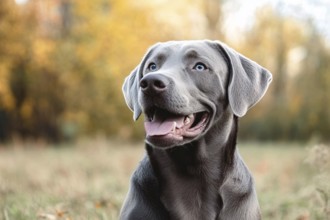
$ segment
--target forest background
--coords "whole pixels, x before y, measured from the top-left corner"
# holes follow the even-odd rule
[[[164,0],[152,1],[114,0],[78,1],[62,0],[31,0],[27,1],[1,0],[0,5],[0,141],[5,142],[15,139],[30,140],[45,140],[51,142],[74,140],[84,137],[102,136],[112,138],[139,140],[143,138],[142,119],[137,123],[132,122],[132,114],[125,104],[121,91],[123,80],[138,63],[148,47],[159,41],[190,39],[213,39],[222,41],[269,69],[273,74],[273,83],[263,100],[240,121],[240,138],[244,140],[285,141],[307,141],[326,142],[330,140],[330,63],[329,4],[322,0],[298,2],[276,1],[268,1],[253,9],[248,9],[252,5],[241,1],[200,0],[168,1]]]

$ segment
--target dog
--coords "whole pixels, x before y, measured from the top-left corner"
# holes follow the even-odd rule
[[[146,155],[140,163],[131,178],[130,189],[120,212],[120,220],[169,220],[260,220],[261,216],[253,178],[243,161],[236,147],[238,120],[242,116],[263,97],[272,79],[271,73],[267,70],[234,50],[222,42],[205,40],[194,41],[172,41],[156,44],[150,48],[140,63],[125,80],[123,87],[123,91],[126,103],[133,112],[133,117],[136,121],[143,112],[145,118],[144,126],[146,133]]]

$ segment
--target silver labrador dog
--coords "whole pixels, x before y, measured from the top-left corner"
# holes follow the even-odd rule
[[[141,113],[145,114],[146,148],[147,154],[133,174],[128,195],[121,210],[120,219],[125,220],[160,220],[164,219],[197,220],[257,220],[261,218],[257,197],[252,176],[240,156],[236,147],[236,143],[238,124],[238,118],[244,116],[248,110],[263,97],[272,79],[270,72],[232,49],[220,41],[173,41],[157,44],[151,47],[141,62],[126,79],[123,86],[123,90],[126,102],[134,114],[134,120],[138,119]]]

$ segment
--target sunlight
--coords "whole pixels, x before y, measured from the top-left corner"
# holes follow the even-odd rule
[[[28,0],[15,0],[16,4],[21,4],[19,5],[24,4],[25,4]]]

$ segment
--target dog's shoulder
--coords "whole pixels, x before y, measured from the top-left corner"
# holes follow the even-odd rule
[[[153,219],[168,219],[168,213],[164,207],[160,200],[160,191],[158,179],[156,177],[148,157],[146,155],[139,164],[137,168],[134,172],[131,178],[131,182],[129,192],[125,201],[125,203],[122,209],[120,219],[122,220]]]
[[[150,192],[151,191],[157,191],[159,187],[158,180],[155,175],[154,171],[152,167],[148,156],[144,156],[144,157],[140,162],[137,168],[134,172],[131,178],[131,183],[134,184],[142,190],[146,191],[146,193]]]
[[[231,171],[227,174],[224,182],[220,188],[220,194],[224,202],[224,206],[219,215],[222,219],[242,220],[242,216],[245,216],[245,220],[260,220],[261,218],[260,210],[258,201],[256,191],[254,187],[254,182],[253,178],[244,162],[241,158],[238,152],[235,153],[234,165]]]

